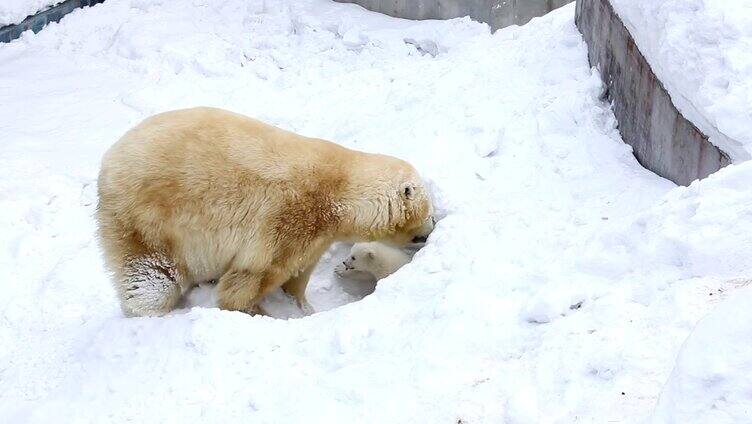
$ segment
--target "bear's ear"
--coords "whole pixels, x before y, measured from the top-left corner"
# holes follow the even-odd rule
[[[415,187],[412,183],[406,182],[408,183],[403,183],[400,190],[400,195],[404,198],[409,200],[413,199],[413,198],[415,194]]]
[[[370,249],[366,251],[366,257],[371,260],[373,260],[375,257],[375,253],[371,250]]]

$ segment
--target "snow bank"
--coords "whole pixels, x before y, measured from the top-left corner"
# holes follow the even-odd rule
[[[627,221],[616,221],[609,225],[595,240],[587,239],[583,244],[583,253],[579,264],[583,269],[608,270],[608,275],[630,275],[641,278],[663,272],[665,281],[688,279],[696,276],[713,274],[730,278],[745,275],[752,265],[752,257],[737,247],[752,245],[752,165],[746,164],[724,168],[704,180],[694,182],[688,187],[677,187],[649,209],[630,217]],[[738,245],[727,243],[731,237]]]
[[[0,26],[2,26],[19,23],[29,16],[53,6],[63,2],[65,0],[3,0],[0,4]]]
[[[573,22],[573,4],[527,24],[490,33],[487,26],[467,20],[412,22],[384,17],[351,5],[315,0],[276,1],[110,0],[0,47],[0,126],[3,135],[0,161],[0,268],[6,272],[0,286],[0,422],[280,422],[466,422],[637,422],[649,418],[680,347],[719,289],[730,291],[729,279],[752,275],[750,225],[752,162],[728,168],[709,179],[681,189],[641,168],[619,136],[612,113],[602,101],[600,77],[588,66],[586,48]],[[296,320],[256,317],[214,309],[210,286],[191,294],[187,306],[167,317],[124,319],[103,267],[95,235],[96,178],[102,153],[129,128],[155,111],[201,105],[224,107],[306,135],[326,138],[351,148],[396,155],[412,162],[427,179],[443,219],[415,260],[378,284],[372,295],[332,276],[333,267],[347,251],[340,245],[330,251],[313,276],[307,297],[320,313]],[[265,306],[279,317],[292,316],[282,295],[276,292]]]
[[[674,423],[685,422],[723,424],[752,422],[752,342],[752,321],[749,316],[752,309],[752,288],[748,287],[729,294],[727,299],[714,308],[696,327],[682,347],[675,366],[661,396],[653,418],[654,423]]]
[[[752,158],[752,72],[752,16],[752,0],[610,0],[658,77],[665,86],[678,109],[710,138],[711,142],[730,155],[732,161],[743,161]]]

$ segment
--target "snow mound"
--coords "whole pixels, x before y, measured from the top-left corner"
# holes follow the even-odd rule
[[[752,0],[668,0],[664,1],[646,0],[610,0],[658,77],[665,86],[678,109],[710,138],[711,142],[730,155],[733,162],[752,159],[752,62],[752,6]]]
[[[704,180],[695,181],[688,187],[677,187],[650,208],[623,221],[615,221],[600,234],[595,241],[588,239],[584,244],[580,266],[584,269],[603,271],[607,276],[664,273],[666,279],[685,279],[700,275],[714,274],[731,278],[744,275],[752,265],[752,258],[738,246],[752,246],[752,190],[749,183],[752,179],[752,164],[745,163],[722,169]]]
[[[661,395],[652,422],[657,423],[678,423],[685,422],[723,424],[752,422],[752,342],[752,321],[749,316],[752,309],[752,287],[746,287],[727,294],[728,298],[719,304],[704,318],[699,322],[682,347],[673,370]]]

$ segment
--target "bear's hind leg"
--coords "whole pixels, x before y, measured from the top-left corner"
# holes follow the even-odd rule
[[[120,287],[121,303],[124,313],[129,316],[161,316],[172,310],[180,300],[181,292],[178,271],[174,264],[165,256],[160,254],[149,254],[126,261],[122,271],[122,277],[119,282]]]

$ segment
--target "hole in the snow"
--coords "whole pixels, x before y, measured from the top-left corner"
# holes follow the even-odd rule
[[[379,279],[386,278],[411,261],[413,257],[426,243],[412,243],[400,249],[383,243],[373,242],[352,244],[335,242],[321,258],[310,278],[306,291],[308,301],[316,312],[322,312],[361,300],[373,292]],[[302,317],[306,315],[291,297],[279,289],[267,295],[260,305],[270,317],[285,319]],[[193,307],[216,307],[215,289],[217,284],[213,281],[200,284],[184,295],[182,304],[176,313],[182,313]]]

